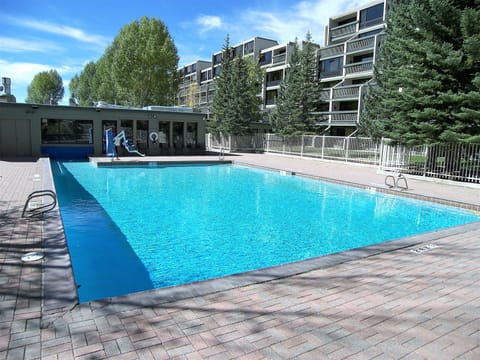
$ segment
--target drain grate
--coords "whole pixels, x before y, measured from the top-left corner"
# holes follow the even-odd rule
[[[42,252],[29,252],[22,256],[21,259],[24,262],[30,262],[37,261],[43,259],[44,255]]]
[[[424,252],[428,251],[432,249],[438,248],[439,246],[435,244],[427,244],[420,247],[413,249],[409,250],[413,253],[420,254]]]

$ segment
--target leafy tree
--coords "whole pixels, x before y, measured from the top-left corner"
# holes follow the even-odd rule
[[[259,66],[248,60],[242,57],[234,57],[234,52],[229,43],[229,37],[227,36],[222,52],[221,69],[221,73],[215,80],[215,93],[212,106],[213,116],[209,124],[209,131],[215,134],[244,135],[250,132],[250,126],[251,122],[256,121],[260,118],[260,101],[257,96],[261,88],[260,73]]]
[[[73,101],[77,102],[78,101],[79,85],[80,80],[78,75],[76,75],[70,80],[69,84],[70,98],[71,103]]]
[[[86,106],[90,106],[97,100],[96,93],[97,95],[96,89],[94,85],[97,69],[97,65],[93,62],[89,62],[84,68],[84,69],[80,75],[76,77],[77,79],[74,84],[70,86],[70,92],[75,95],[79,102],[79,105]],[[73,85],[76,88],[72,88]]]
[[[362,116],[361,128],[364,133],[378,138],[383,136],[390,138],[395,142],[407,145],[468,142],[480,142],[480,21],[480,2],[476,0],[432,0],[419,2],[414,0],[393,0],[391,3],[386,37],[375,70],[375,85],[370,88],[365,100],[365,110]]]
[[[94,102],[101,100],[111,103],[141,107],[154,104],[169,105],[174,104],[178,88],[179,79],[177,71],[178,59],[177,50],[168,30],[161,20],[153,18],[143,17],[139,21],[135,21],[123,27],[112,43],[97,62],[87,64],[79,77],[78,92],[78,98],[81,105],[90,105]]]
[[[97,101],[102,100],[114,104],[124,104],[119,96],[119,91],[114,78],[112,69],[113,67],[113,47],[109,46],[100,59],[96,62],[95,72],[91,81],[92,89],[91,88],[93,101]]]
[[[315,131],[315,117],[313,112],[316,112],[319,95],[319,89],[318,84],[315,78],[316,68],[315,46],[312,41],[310,33],[307,33],[306,38],[301,49],[296,38],[293,48],[285,78],[281,83],[279,92],[276,103],[276,107],[272,115],[272,123],[274,131],[279,134],[285,136],[292,136],[301,134],[310,133]]]
[[[158,19],[144,17],[139,21],[135,21],[121,29],[114,41],[111,49],[112,61],[111,66],[112,76],[118,92],[119,100],[124,104],[141,107],[151,104],[162,104],[167,105],[174,104],[179,82],[177,68],[179,59],[175,45],[165,25]]]
[[[41,72],[35,75],[27,90],[27,95],[26,102],[29,103],[48,104],[57,105],[59,101],[63,98],[64,94],[63,80],[56,70],[52,69],[52,70]]]

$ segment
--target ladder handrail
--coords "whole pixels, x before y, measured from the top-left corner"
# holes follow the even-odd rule
[[[388,175],[386,176],[384,181],[386,186],[390,188],[398,188],[402,190],[409,190],[408,185],[406,177],[401,173],[399,173],[396,178],[394,175]],[[400,181],[403,181],[403,184],[400,183]],[[390,183],[389,179],[390,180],[392,181]]]
[[[31,217],[39,215],[54,209],[57,203],[57,198],[55,192],[51,190],[40,190],[34,191],[28,196],[23,209],[22,213],[22,217]],[[27,210],[29,204],[32,199],[39,198],[45,196],[49,197],[53,200],[49,203],[32,209]]]

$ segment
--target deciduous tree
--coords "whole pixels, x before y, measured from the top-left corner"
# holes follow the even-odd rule
[[[59,101],[63,98],[64,94],[63,80],[56,70],[52,69],[52,70],[41,72],[35,75],[27,90],[27,95],[26,102],[29,103],[48,104],[57,105]]]
[[[153,18],[143,17],[139,21],[135,21],[123,27],[112,43],[97,62],[87,64],[80,75],[78,97],[81,105],[89,105],[93,102],[101,100],[111,103],[140,107],[148,105],[173,105],[177,94],[179,79],[177,71],[178,61],[177,49],[166,27],[161,20]]]

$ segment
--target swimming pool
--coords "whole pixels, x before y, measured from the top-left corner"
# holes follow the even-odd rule
[[[302,260],[479,220],[473,212],[379,193],[373,194],[364,190],[293,176],[283,176],[279,173],[231,165],[160,166],[156,167],[96,167],[86,162],[53,162],[54,178],[79,295],[81,302],[151,289],[183,284]]]

